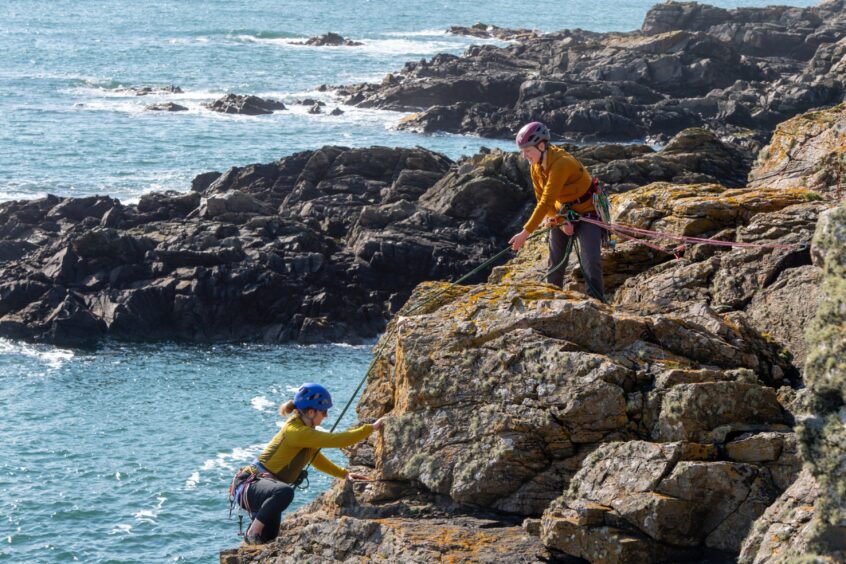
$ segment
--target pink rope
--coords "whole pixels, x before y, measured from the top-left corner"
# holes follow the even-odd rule
[[[691,244],[703,244],[730,247],[761,248],[786,249],[792,249],[802,246],[795,244],[772,244],[724,241],[713,239],[676,235],[663,232],[645,229],[619,224],[608,224],[602,221],[580,216],[578,220],[584,222],[593,224],[601,227],[609,231],[617,233],[635,239],[635,235],[639,235],[656,239],[668,239]],[[648,243],[638,239],[638,241],[644,244]],[[655,248],[652,244],[647,246]],[[673,252],[660,249],[666,252]]]

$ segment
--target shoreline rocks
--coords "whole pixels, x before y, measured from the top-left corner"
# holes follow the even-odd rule
[[[662,142],[687,127],[706,127],[727,139],[759,150],[777,124],[811,108],[840,103],[846,90],[841,60],[846,31],[844,3],[839,0],[808,8],[767,7],[726,10],[695,3],[668,2],[651,8],[640,30],[623,33],[599,33],[571,30],[526,37],[507,47],[472,45],[462,56],[444,55],[406,64],[400,72],[391,72],[381,84],[357,84],[336,89],[348,104],[418,113],[400,123],[401,128],[425,132],[471,133],[485,137],[509,138],[526,121],[543,120],[560,141],[624,141],[646,139]],[[479,23],[465,33],[487,33]]]

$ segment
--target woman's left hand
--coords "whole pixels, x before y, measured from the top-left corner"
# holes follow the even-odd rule
[[[365,475],[349,472],[347,475],[347,479],[354,481],[371,481],[371,478]]]

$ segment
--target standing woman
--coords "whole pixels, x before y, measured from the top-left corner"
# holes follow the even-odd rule
[[[578,160],[565,150],[550,144],[550,131],[540,122],[531,122],[522,127],[515,140],[522,154],[531,164],[531,176],[537,203],[531,216],[521,232],[511,238],[509,242],[514,250],[519,250],[531,233],[541,225],[555,225],[557,212],[571,210],[581,215],[599,219],[593,204],[594,182],[587,170]],[[604,293],[601,254],[602,230],[599,226],[587,223],[577,222],[566,235],[559,227],[549,231],[549,268],[562,263],[570,236],[577,237],[588,294],[604,302]],[[563,286],[565,264],[548,275],[547,282],[559,287]]]
[[[258,458],[249,466],[242,468],[233,480],[229,490],[236,503],[250,514],[252,521],[243,541],[248,545],[264,544],[277,537],[283,512],[293,500],[295,490],[290,484],[298,484],[301,472],[311,462],[315,468],[335,477],[356,480],[369,480],[367,476],[352,473],[337,466],[318,451],[323,448],[340,448],[350,446],[365,439],[375,430],[381,430],[384,419],[345,432],[327,433],[316,429],[324,419],[332,405],[331,395],[323,386],[313,383],[308,383],[301,386],[294,399],[280,405],[279,414],[288,418],[284,425],[268,444]]]

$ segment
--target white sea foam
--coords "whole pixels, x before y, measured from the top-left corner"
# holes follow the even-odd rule
[[[201,480],[204,473],[223,471],[230,472],[250,461],[256,458],[264,446],[263,444],[257,444],[246,448],[237,447],[230,452],[221,452],[217,454],[215,458],[211,458],[204,461],[199,469],[192,472],[185,482],[185,489],[195,489]]]
[[[259,411],[265,412],[269,410],[274,404],[274,403],[264,396],[257,396],[251,399],[251,406],[255,409]]]
[[[152,510],[140,510],[132,514],[138,522],[141,523],[156,525],[157,523],[157,512]]]
[[[121,533],[126,534],[131,534],[132,524],[117,524],[108,534],[110,535],[121,534]]]
[[[88,101],[76,104],[73,107],[78,110],[85,111],[101,111],[118,112],[134,114],[140,114],[145,111],[145,103],[141,102],[120,101],[106,100],[88,100]]]
[[[411,31],[387,32],[380,33],[381,35],[391,37],[411,37],[420,36],[424,37],[443,36],[449,35],[447,31],[443,29],[423,29],[425,30]]]
[[[127,197],[122,197],[121,202],[126,205],[135,205],[139,203],[141,197],[150,193],[167,191],[186,192],[186,189],[190,184],[193,174],[177,171],[169,171],[152,174],[146,179],[139,178],[139,180],[148,184],[135,195]]]
[[[14,189],[8,190],[0,190],[0,202],[3,202],[13,200],[24,200],[44,198],[48,192],[41,191],[31,192],[24,189],[18,190]]]
[[[200,475],[198,471],[194,471],[191,475],[186,481],[185,486],[186,489],[191,490],[195,489],[200,480]]]
[[[427,29],[408,32],[384,32],[375,38],[345,37],[349,39],[363,44],[355,46],[305,45],[308,37],[303,36],[291,37],[280,34],[270,34],[240,33],[228,34],[216,37],[200,36],[189,38],[175,38],[167,41],[172,44],[184,44],[218,42],[233,44],[250,44],[272,46],[287,49],[312,49],[327,52],[348,52],[382,57],[386,55],[433,55],[438,53],[460,51],[470,45],[482,44],[506,45],[510,42],[497,39],[448,34],[445,30]]]
[[[0,354],[16,354],[35,359],[45,365],[48,369],[56,370],[60,368],[67,362],[73,359],[74,355],[73,351],[45,345],[32,345],[13,341],[5,339],[0,339]]]

